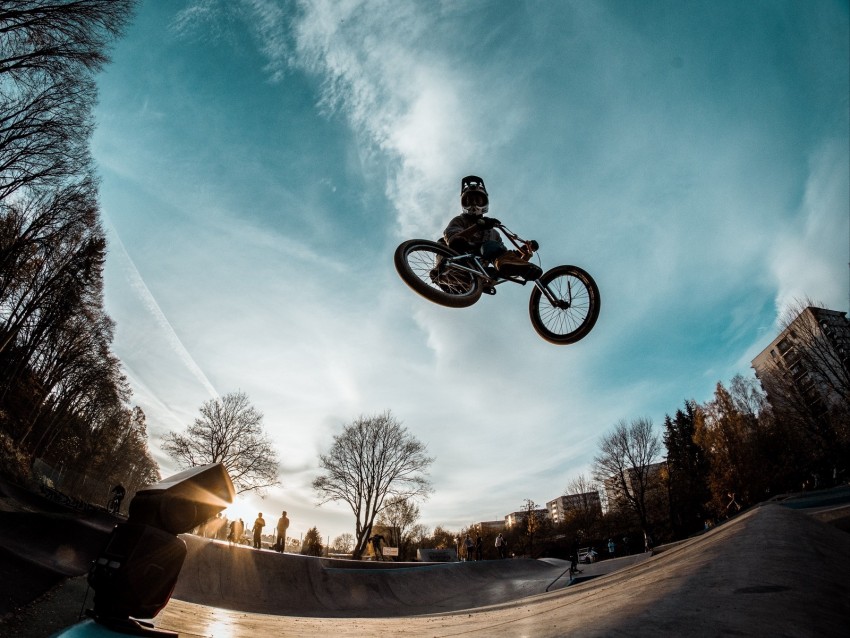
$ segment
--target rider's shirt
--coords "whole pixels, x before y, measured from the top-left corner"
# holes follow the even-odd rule
[[[477,226],[477,220],[481,218],[479,216],[464,213],[453,218],[449,223],[443,233],[444,240],[448,243],[454,235],[473,226]],[[487,241],[496,241],[504,247],[500,233],[494,228],[480,228],[465,237],[469,243],[478,246]]]

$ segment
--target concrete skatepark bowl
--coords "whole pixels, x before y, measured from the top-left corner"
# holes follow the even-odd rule
[[[568,575],[551,584],[568,566],[560,561],[511,560],[388,568],[380,563],[369,566],[258,551],[187,537],[190,552],[170,603],[156,619],[156,626],[188,636],[451,636],[726,636],[847,636],[850,625],[850,534],[835,526],[834,520],[847,520],[847,505],[835,506],[814,516],[773,503],[753,509],[702,535],[666,548],[655,556],[644,555],[583,566],[584,575],[598,577],[568,586]]]

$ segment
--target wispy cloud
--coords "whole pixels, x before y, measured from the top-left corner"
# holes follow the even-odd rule
[[[168,319],[161,309],[155,298],[146,285],[133,260],[127,251],[113,224],[109,224],[111,231],[111,239],[117,246],[126,265],[128,282],[134,292],[156,324],[160,335],[164,337],[172,351],[183,365],[212,398],[218,398],[219,394],[177,335]],[[105,219],[109,222],[108,215],[103,215]]]
[[[404,235],[425,229],[433,233],[448,212],[456,207],[454,192],[447,193],[445,186],[456,182],[458,174],[474,164],[475,159],[486,156],[492,140],[504,134],[504,128],[496,135],[489,133],[468,103],[468,96],[485,95],[491,101],[494,94],[471,69],[460,68],[436,48],[429,48],[426,36],[435,18],[434,6],[415,3],[350,1],[346,2],[319,1],[299,4],[298,11],[286,13],[270,1],[254,0],[245,4],[253,11],[252,23],[273,78],[279,79],[285,66],[307,71],[322,79],[319,105],[330,112],[343,114],[361,140],[361,153],[381,154],[381,166],[388,167],[386,191],[389,200],[395,203],[399,232]],[[294,42],[287,42],[280,34],[293,34]],[[503,111],[503,123],[510,120],[507,107]]]
[[[779,234],[771,253],[771,263],[777,286],[776,304],[778,316],[796,300],[808,298],[832,308],[845,308],[850,294],[850,280],[846,266],[850,257],[850,176],[847,171],[845,140],[832,139],[815,151],[809,161],[809,172],[797,222],[789,225]],[[843,276],[835,277],[836,271],[843,272]]]

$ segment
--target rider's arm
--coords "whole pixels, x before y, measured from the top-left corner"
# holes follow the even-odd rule
[[[443,236],[447,243],[449,243],[456,238],[462,239],[467,238],[469,233],[476,228],[473,226],[469,226],[464,217],[459,215],[453,218],[443,232]]]
[[[485,224],[475,223],[488,218],[478,218],[475,222],[470,223],[469,219],[461,215],[454,218],[450,221],[443,234],[445,240],[448,245],[456,244],[458,241],[473,245],[480,244],[485,241],[496,241],[502,243],[500,234],[492,227]],[[498,224],[498,219],[493,221]]]

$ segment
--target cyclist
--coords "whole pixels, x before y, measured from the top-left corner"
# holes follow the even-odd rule
[[[508,250],[502,241],[501,236],[495,227],[501,224],[498,219],[485,216],[489,209],[489,197],[483,181],[479,176],[470,175],[461,180],[461,205],[464,213],[453,218],[444,231],[443,238],[450,248],[461,253],[474,253],[480,255],[484,260],[492,263],[500,275],[508,277],[521,277],[527,281],[537,279],[543,272],[538,266],[523,259],[517,251]]]
[[[119,483],[112,488],[110,492],[107,509],[111,514],[119,514],[121,504],[125,496],[126,491],[122,484]]]

